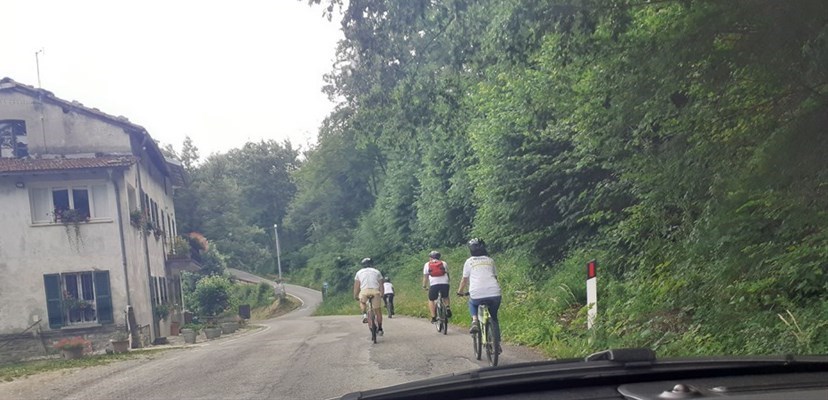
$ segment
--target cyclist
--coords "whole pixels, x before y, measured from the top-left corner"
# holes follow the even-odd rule
[[[383,292],[383,278],[381,274],[377,269],[373,268],[373,260],[370,258],[364,258],[361,262],[362,268],[356,273],[353,288],[354,298],[360,302],[360,308],[363,318],[363,323],[368,323],[366,308],[367,296],[373,296],[372,301],[373,308],[378,311],[375,313],[379,335],[382,336],[384,333],[382,326],[382,315],[380,298]]]
[[[390,278],[386,276],[384,280],[383,289],[383,299],[386,307],[388,307],[389,313],[389,319],[394,313],[394,304],[393,302],[394,298],[394,294],[393,285]]]
[[[441,293],[446,305],[446,314],[448,318],[452,316],[450,307],[449,294],[449,282],[450,280],[447,262],[440,260],[441,254],[436,251],[431,251],[429,255],[429,262],[424,264],[423,273],[422,287],[429,290],[428,295],[430,315],[432,324],[436,322],[436,301],[438,297],[438,292]]]
[[[473,238],[468,243],[471,257],[464,262],[463,275],[458,287],[457,295],[463,295],[465,286],[469,287],[470,300],[468,304],[472,319],[471,333],[477,333],[480,328],[478,318],[478,305],[487,304],[492,320],[496,323],[498,319],[498,310],[502,299],[500,286],[497,280],[496,266],[494,260],[488,256],[484,240],[477,238]],[[500,333],[498,328],[495,332],[497,343],[500,343]],[[499,347],[495,350],[500,354],[501,350]]]

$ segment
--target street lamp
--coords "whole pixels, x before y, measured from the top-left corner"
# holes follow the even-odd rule
[[[278,274],[278,278],[281,285],[282,279],[282,275],[280,257],[280,248],[277,224],[274,224],[274,231],[276,247],[277,261]]]

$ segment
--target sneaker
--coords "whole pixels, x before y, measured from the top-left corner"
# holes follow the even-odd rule
[[[469,332],[472,334],[478,333],[480,331],[479,324],[479,323],[475,321],[472,325]]]
[[[431,323],[436,323],[437,321],[436,317],[432,317],[431,319]]]
[[[446,310],[446,314],[447,318],[451,318],[452,316],[452,312],[450,308],[447,308]]]
[[[379,328],[378,333],[379,336],[383,336],[384,334],[384,332],[381,328],[380,330]]]

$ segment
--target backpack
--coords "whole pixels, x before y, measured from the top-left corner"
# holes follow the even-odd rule
[[[443,262],[439,260],[431,260],[428,264],[429,275],[433,277],[437,277],[445,275],[446,271]]]

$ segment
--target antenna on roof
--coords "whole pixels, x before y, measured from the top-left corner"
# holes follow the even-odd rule
[[[36,64],[37,71],[38,89],[42,88],[41,85],[40,73],[39,64],[39,54],[44,52],[44,48],[42,48],[35,52]]]

